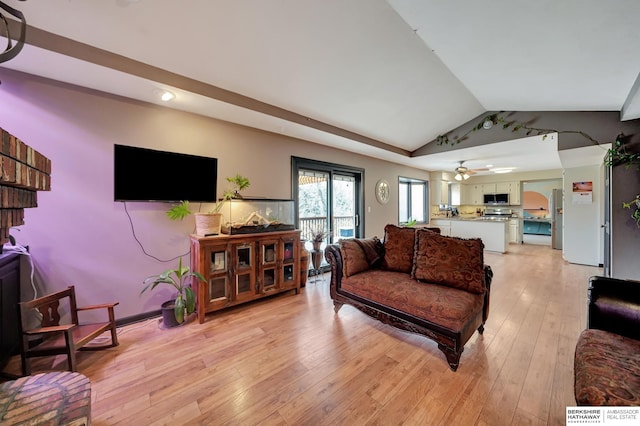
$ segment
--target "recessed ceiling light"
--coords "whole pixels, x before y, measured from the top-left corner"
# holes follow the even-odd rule
[[[171,93],[173,92],[167,91],[165,89],[161,95],[161,100],[165,102],[167,102],[172,100],[175,98],[175,94]]]
[[[172,100],[176,97],[174,93],[170,91],[165,89],[156,88],[152,90],[155,97],[165,102],[168,102]]]

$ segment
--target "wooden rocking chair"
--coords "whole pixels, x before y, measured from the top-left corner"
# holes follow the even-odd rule
[[[119,303],[103,304],[77,308],[74,286],[69,286],[68,289],[26,302],[20,303],[22,339],[22,349],[21,354],[23,375],[31,375],[30,358],[65,354],[67,358],[69,371],[76,371],[76,350],[93,350],[109,348],[118,345],[114,308]],[[106,309],[108,314],[108,321],[104,322],[85,324],[80,324],[78,318],[78,312],[96,309]],[[34,309],[38,310],[42,316],[41,326],[33,329],[25,329],[28,323],[27,319]],[[84,346],[106,331],[110,331],[111,337],[111,342],[103,345]],[[67,309],[71,317],[71,321],[66,324],[60,324],[60,308]],[[41,339],[31,341],[30,337],[41,335]]]

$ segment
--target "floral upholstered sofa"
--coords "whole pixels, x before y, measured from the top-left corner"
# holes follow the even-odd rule
[[[640,406],[640,281],[595,276],[590,278],[588,292],[588,327],[581,333],[576,346],[574,362],[574,370],[575,380],[574,384],[575,398],[578,405],[587,406]]]
[[[454,371],[458,368],[464,345],[476,331],[482,334],[489,311],[489,299],[492,270],[483,260],[483,242],[479,239],[465,239],[441,236],[438,229],[399,227],[387,224],[383,243],[377,238],[340,240],[339,244],[327,246],[325,256],[331,267],[330,294],[333,300],[336,314],[343,304],[350,304],[375,319],[398,328],[423,335],[437,342],[439,348],[445,355],[450,367]]]

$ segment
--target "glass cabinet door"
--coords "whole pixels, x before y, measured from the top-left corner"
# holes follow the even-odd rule
[[[282,240],[283,244],[283,259],[281,268],[282,274],[282,288],[294,287],[296,281],[295,260],[298,254],[297,251],[300,243],[290,238],[286,238]]]
[[[242,300],[251,299],[255,293],[254,257],[254,245],[249,243],[234,245],[234,272],[235,276],[234,291],[234,300]]]
[[[209,263],[208,267],[209,271],[207,278],[207,292],[206,294],[209,305],[225,305],[229,299],[228,273],[229,269],[226,246],[222,245],[219,247],[213,247],[209,250],[207,259]]]
[[[257,291],[260,293],[264,293],[276,289],[279,285],[280,280],[277,271],[278,271],[277,264],[281,261],[280,246],[278,239],[266,240],[260,242],[260,254],[259,277],[259,281]]]

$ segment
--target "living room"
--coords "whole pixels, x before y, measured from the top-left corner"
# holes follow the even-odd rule
[[[25,210],[25,225],[12,233],[19,243],[30,247],[41,292],[52,292],[75,283],[80,301],[91,304],[118,300],[117,317],[121,321],[155,311],[171,292],[166,290],[140,296],[143,278],[173,265],[177,256],[189,257],[189,234],[193,232],[193,220],[169,221],[164,203],[122,203],[113,201],[113,146],[119,144],[218,158],[218,191],[223,191],[225,177],[240,173],[252,180],[246,196],[292,199],[291,156],[365,169],[364,197],[371,210],[365,209],[363,236],[383,236],[385,224],[397,222],[398,194],[392,190],[386,206],[376,202],[375,183],[382,179],[395,184],[400,176],[431,181],[431,170],[390,161],[349,149],[348,138],[343,149],[294,136],[262,130],[227,121],[62,82],[3,67],[0,71],[0,101],[3,107],[1,126],[52,160],[52,191],[38,193],[38,208]],[[431,367],[414,377],[423,379],[422,389],[425,393],[430,374],[438,382],[450,381],[460,387],[470,383],[474,372],[466,369],[451,374],[431,343],[387,329],[365,319],[349,330],[347,322],[358,317],[357,311],[344,309],[335,318],[329,303],[325,276],[320,284],[315,287],[308,283],[304,297],[317,297],[308,303],[312,317],[301,320],[295,296],[278,298],[230,312],[205,323],[214,340],[224,339],[229,352],[251,345],[252,333],[240,334],[232,323],[247,324],[261,315],[277,317],[277,309],[291,309],[288,319],[306,324],[299,332],[313,335],[312,321],[326,321],[319,333],[344,333],[353,339],[354,347],[363,352],[381,340],[398,354],[403,348],[412,347],[405,368],[412,363],[424,364],[415,348],[429,352]],[[544,325],[555,330],[553,348],[562,354],[565,367],[576,331],[585,325],[584,301],[588,276],[600,273],[599,223],[589,233],[589,260],[568,264],[549,249],[543,255],[535,248],[521,254],[541,268],[552,264],[568,275],[563,304],[548,306],[536,298],[532,310],[514,313],[507,306],[522,295],[508,290],[507,279],[503,276],[503,291],[492,314],[497,324],[512,321],[525,328],[543,327],[535,317],[544,318]],[[141,340],[129,339],[123,334],[121,347],[104,353],[82,354],[79,371],[89,372],[95,382],[111,373],[94,365],[95,354],[106,364],[105,353],[113,362],[119,357],[132,360],[127,352],[148,339],[153,351],[161,349],[170,338],[185,344],[184,339],[175,337],[181,330],[146,337],[132,328],[130,334]],[[537,386],[528,362],[510,362],[502,373],[491,369],[491,375],[503,374],[493,395],[511,401],[508,377],[519,377],[517,391],[531,396]],[[510,352],[499,352],[497,339],[491,349],[497,351],[496,360],[486,360],[490,353],[472,349],[483,341],[477,337],[463,355],[462,366],[476,362],[483,366],[507,357],[514,359],[535,348],[536,358],[526,357],[531,363],[544,356],[546,342],[542,338],[539,346],[522,345]],[[172,363],[168,354],[154,359],[146,352],[143,360],[135,359],[130,367],[117,363],[107,365],[128,375],[142,374],[142,363],[155,370]],[[514,256],[487,255],[487,261],[498,275],[518,275],[518,268],[506,265]],[[585,170],[577,169],[568,180],[601,180],[601,165],[593,164]],[[550,291],[556,276],[543,274],[540,279],[549,279],[544,288],[533,291],[534,281],[516,283],[519,289],[542,298],[542,290]],[[195,376],[203,365],[214,373],[220,352],[186,367]],[[300,364],[313,363],[311,349],[290,345],[287,352],[303,351],[305,361],[291,366],[291,374],[299,373]],[[433,406],[442,405],[457,392],[454,386],[434,398]],[[189,324],[185,335],[202,342],[198,324]],[[97,408],[98,412],[113,411],[125,402],[125,391],[120,402],[112,397],[109,408]],[[557,325],[566,307],[571,323],[569,332]],[[545,376],[544,380],[568,381],[572,376],[566,372],[556,376]],[[525,337],[504,332],[499,339],[524,341]],[[254,358],[255,373],[252,384],[258,383],[257,376],[265,373]],[[485,382],[476,382],[471,398],[477,398]],[[482,376],[488,386],[494,386],[496,376]],[[464,119],[446,130],[454,130],[468,123]],[[487,327],[486,341],[498,334]],[[276,355],[284,357],[283,350],[268,346]],[[224,366],[233,371],[232,362],[225,357]],[[547,405],[547,418],[563,418],[559,413],[550,415]],[[344,381],[359,380],[345,372]],[[638,128],[637,119],[623,125]],[[186,392],[184,406],[195,395]],[[565,340],[558,340],[558,334],[572,334]],[[593,207],[599,219],[599,199]],[[391,344],[389,338],[400,339],[400,345]],[[309,393],[304,396],[307,407],[311,405]],[[540,419],[544,417],[544,409],[534,413]],[[359,379],[371,381],[374,372]],[[528,270],[532,277],[540,272],[534,268]],[[460,399],[460,407],[474,402]],[[175,411],[183,410],[182,403],[176,403]],[[270,392],[268,381],[260,389]],[[567,401],[565,386],[561,405]],[[381,391],[370,390],[382,400]],[[529,412],[537,410],[521,402]],[[320,349],[304,339],[309,348]],[[171,388],[157,381],[158,388]],[[375,353],[384,353],[384,348],[377,347]],[[270,359],[268,350],[259,354]],[[538,337],[538,329],[527,336]],[[348,340],[328,344],[345,345]],[[322,360],[330,365],[331,357]],[[200,392],[212,391],[205,386]]]

